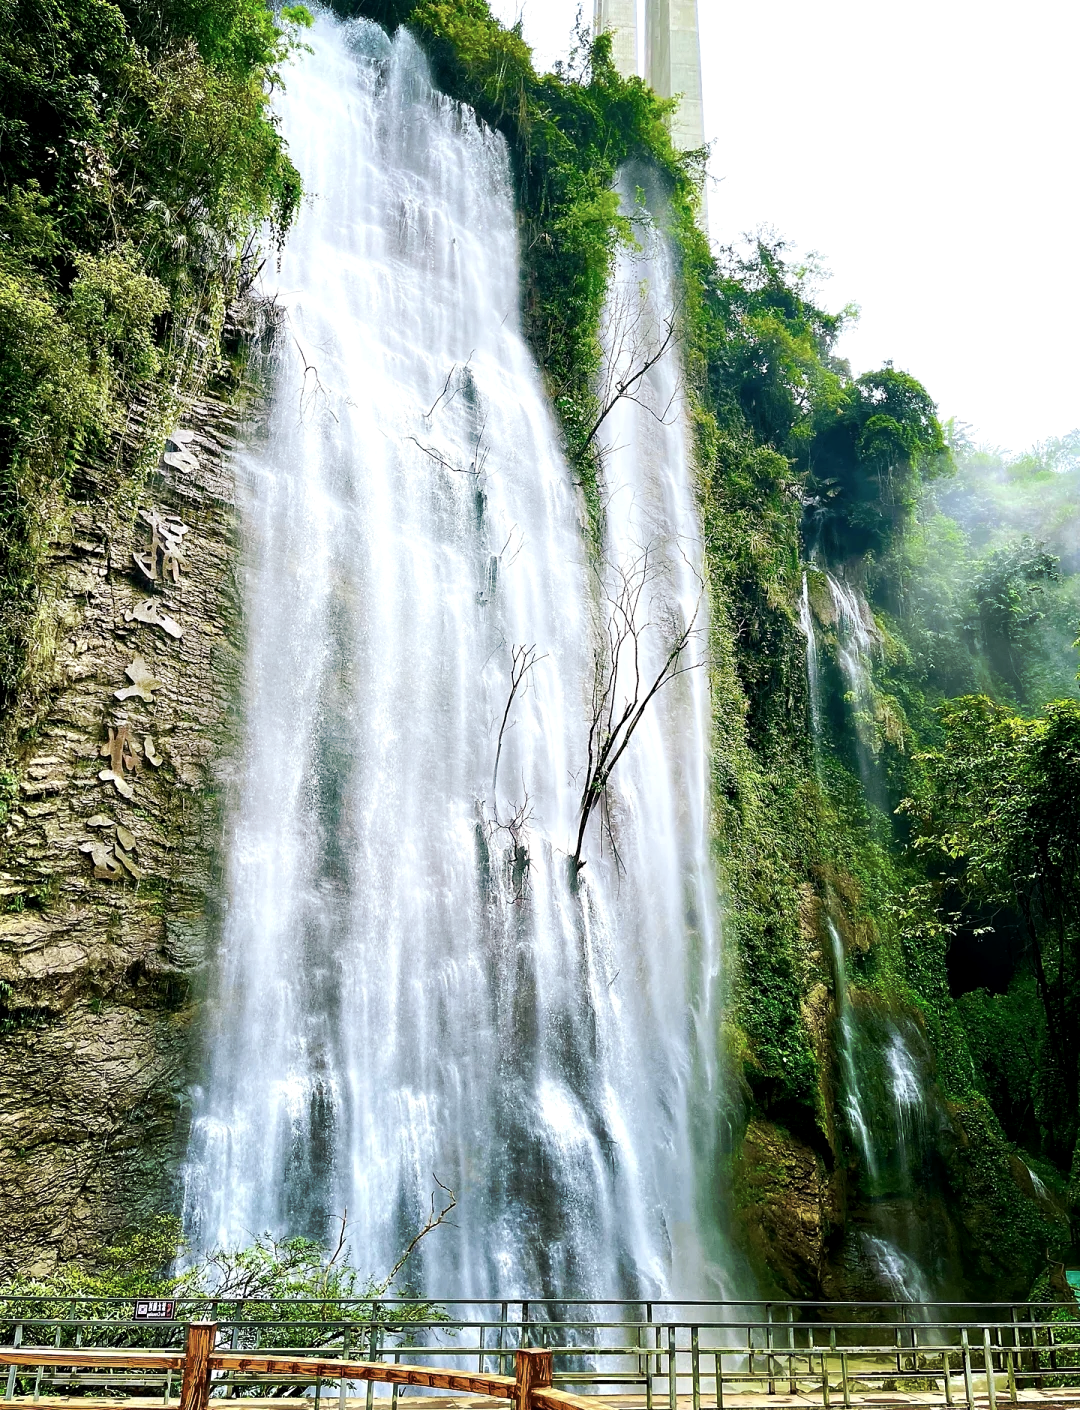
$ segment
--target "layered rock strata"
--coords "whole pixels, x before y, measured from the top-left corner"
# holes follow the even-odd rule
[[[45,1274],[62,1262],[90,1257],[108,1238],[169,1206],[182,1142],[193,983],[206,951],[215,915],[215,843],[225,778],[215,762],[228,756],[240,663],[232,467],[236,412],[207,399],[188,406],[154,473],[125,504],[118,503],[116,466],[79,470],[67,529],[53,545],[43,587],[51,680],[12,777],[0,859],[0,1275]]]

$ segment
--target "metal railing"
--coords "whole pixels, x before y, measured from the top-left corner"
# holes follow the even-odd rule
[[[8,1399],[84,1395],[91,1391],[151,1394],[168,1405],[177,1395],[189,1322],[209,1317],[215,1324],[208,1395],[251,1397],[301,1387],[319,1401],[331,1395],[343,1404],[365,1380],[368,1410],[378,1381],[388,1384],[392,1410],[409,1385],[431,1389],[433,1369],[484,1394],[513,1378],[522,1350],[550,1350],[554,1398],[616,1398],[656,1410],[723,1410],[730,1397],[792,1395],[815,1400],[827,1410],[910,1393],[924,1403],[952,1407],[1013,1402],[1033,1388],[1066,1400],[1071,1389],[1080,1399],[1080,1313],[1070,1304],[726,1302],[417,1302],[407,1299],[235,1304],[213,1299],[179,1299],[169,1322],[135,1322],[130,1300],[0,1297],[0,1386]],[[61,1358],[81,1349],[92,1364],[75,1365]]]

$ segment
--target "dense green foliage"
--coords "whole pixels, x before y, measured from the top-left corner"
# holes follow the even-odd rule
[[[166,0],[157,4],[114,4],[109,0],[4,0],[0,7],[0,462],[0,701],[12,706],[38,593],[37,568],[53,523],[63,512],[63,490],[79,455],[104,455],[131,423],[131,410],[185,386],[211,363],[224,310],[253,251],[249,242],[266,219],[283,232],[299,200],[299,181],[282,148],[268,105],[267,85],[288,50],[286,35],[262,0]],[[283,11],[283,24],[304,22],[306,11]]]
[[[1080,1042],[1080,701],[1051,703],[1037,719],[1023,719],[983,696],[951,701],[942,711],[944,738],[939,749],[923,757],[929,787],[923,800],[906,805],[919,816],[917,844],[969,907],[993,916],[995,927],[1007,926],[1012,916],[1019,922],[1023,964],[1008,1005],[998,1003],[994,1017],[998,1031],[1008,1028],[1009,1008],[1028,1029],[1023,1038],[1015,1031],[1006,1050],[987,1055],[990,1078],[1012,1130],[1027,1132],[1031,1116],[1042,1113],[1042,1152],[1066,1169],[1071,1165],[1077,1132]],[[1032,1017],[1030,975],[1042,1014]],[[1017,1071],[1017,1046],[1030,1063]]]
[[[177,1272],[186,1252],[178,1218],[165,1215],[98,1252],[91,1268],[69,1265],[51,1277],[19,1279],[4,1290],[11,1296],[3,1307],[0,1335],[9,1341],[18,1323],[30,1341],[35,1323],[71,1317],[69,1298],[114,1298],[112,1305],[95,1307],[94,1345],[161,1345],[162,1327],[131,1328],[131,1299],[146,1297],[178,1299],[183,1320],[205,1317],[236,1319],[254,1330],[242,1334],[260,1347],[340,1349],[350,1328],[365,1325],[445,1321],[446,1313],[437,1305],[416,1301],[385,1308],[377,1301],[391,1290],[389,1282],[361,1275],[350,1259],[343,1235],[333,1249],[303,1238],[278,1240],[266,1233],[241,1250],[213,1250]],[[254,1391],[264,1395],[295,1394],[290,1388],[265,1386]],[[34,1380],[29,1374],[19,1393],[30,1393]]]

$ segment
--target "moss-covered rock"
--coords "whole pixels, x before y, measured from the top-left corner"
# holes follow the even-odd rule
[[[821,1154],[781,1126],[756,1116],[749,1121],[735,1158],[733,1193],[739,1230],[753,1266],[769,1291],[786,1298],[813,1298],[819,1296],[826,1273],[831,1243],[843,1223],[842,1183]]]

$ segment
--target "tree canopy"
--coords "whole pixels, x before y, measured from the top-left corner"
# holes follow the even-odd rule
[[[1045,1020],[1053,1075],[1066,1101],[1060,1132],[1070,1148],[1077,1130],[1078,1066],[1080,1059],[1080,701],[1050,703],[1035,719],[1025,719],[985,696],[952,700],[942,707],[943,744],[923,757],[927,794],[902,806],[918,820],[915,847],[935,863],[944,883],[957,889],[964,903],[998,923],[1012,911],[1020,918]]]

